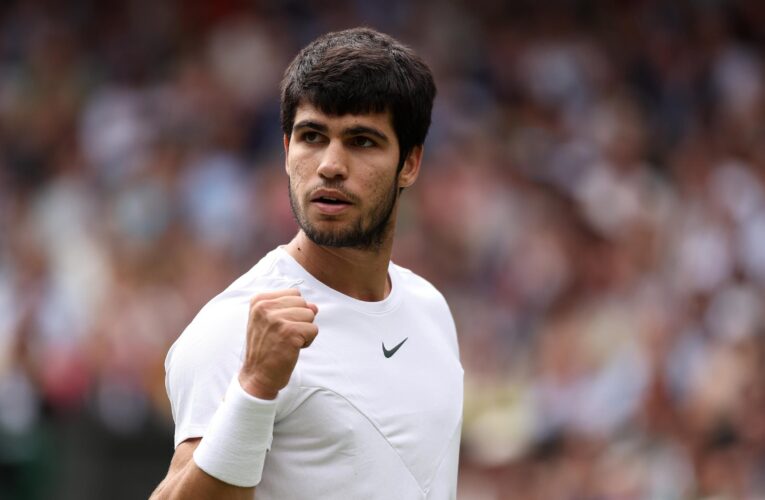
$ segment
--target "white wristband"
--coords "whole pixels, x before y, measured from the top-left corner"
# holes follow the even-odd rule
[[[215,413],[199,445],[194,452],[193,457],[197,466],[210,475],[226,483],[242,487],[254,487],[260,482],[266,454],[271,445],[276,407],[276,400],[263,400],[250,395],[241,387],[237,375],[229,386],[224,401]]]

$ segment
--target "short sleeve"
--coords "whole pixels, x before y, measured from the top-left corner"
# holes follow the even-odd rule
[[[219,296],[204,307],[171,347],[165,360],[166,378],[166,387],[175,423],[174,443],[176,447],[189,438],[202,437],[212,417],[223,399],[230,382],[241,366],[245,344],[249,301],[247,295],[228,297]]]

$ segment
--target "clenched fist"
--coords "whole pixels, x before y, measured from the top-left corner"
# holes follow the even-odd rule
[[[239,381],[245,391],[254,396],[263,399],[274,399],[282,388],[286,386],[297,362],[300,349],[308,347],[318,333],[318,328],[313,322],[318,310],[315,304],[305,302],[298,289],[286,289],[256,295],[251,299],[247,333],[245,359],[239,375]]]

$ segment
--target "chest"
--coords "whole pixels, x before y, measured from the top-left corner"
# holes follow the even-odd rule
[[[420,488],[424,488],[435,474],[452,438],[459,429],[462,412],[462,370],[453,342],[454,333],[450,318],[429,315],[404,306],[394,314],[374,316],[322,305],[317,320],[319,334],[311,347],[301,352],[298,363],[294,402],[291,410],[277,426],[282,432],[275,432],[274,447],[278,446],[277,438],[283,436],[282,445],[314,453],[313,462],[346,458],[354,474],[363,473],[365,464],[373,468],[389,466],[416,480]]]
[[[425,314],[405,306],[390,314],[375,316],[337,307],[326,306],[316,318],[319,334],[312,346],[301,353],[298,365],[301,386],[305,388],[321,388],[340,394],[381,424],[388,419],[397,419],[404,413],[434,414],[443,415],[458,408],[461,414],[462,370],[453,341],[452,323],[437,315]]]

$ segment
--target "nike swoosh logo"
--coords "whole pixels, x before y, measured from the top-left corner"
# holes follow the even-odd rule
[[[391,349],[389,351],[385,346],[383,341],[382,345],[383,353],[386,358],[389,358],[393,356],[398,350],[408,339],[408,337],[402,341]]]

